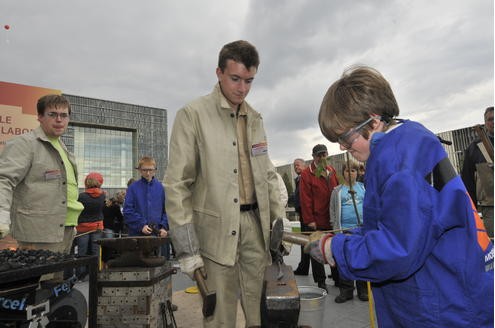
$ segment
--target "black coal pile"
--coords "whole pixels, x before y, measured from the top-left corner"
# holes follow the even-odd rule
[[[17,249],[15,250],[5,249],[0,251],[0,272],[2,272],[17,269],[24,269],[43,265],[52,264],[75,259],[74,255],[66,254],[44,250],[25,250]]]

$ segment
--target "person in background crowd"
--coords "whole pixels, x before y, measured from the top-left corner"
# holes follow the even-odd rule
[[[365,165],[361,163],[360,165],[359,163],[359,167],[357,179],[356,181],[359,182],[364,183],[365,169]]]
[[[494,106],[486,108],[484,115],[485,124],[484,128],[488,136],[487,140],[491,145],[491,149],[487,149],[479,137],[469,145],[466,150],[461,175],[464,183],[474,203],[482,214],[482,219],[487,230],[489,237],[494,238],[494,171],[493,160],[494,126]]]
[[[6,237],[10,230],[20,249],[44,249],[56,252],[69,253],[71,248],[78,217],[84,206],[78,200],[77,171],[74,157],[67,150],[60,138],[67,129],[71,111],[70,105],[66,98],[60,95],[47,95],[40,98],[37,103],[37,116],[40,126],[32,131],[8,140],[0,156],[0,238]],[[57,274],[54,279],[62,279],[62,274]]]
[[[362,224],[362,207],[365,191],[364,185],[356,181],[359,169],[359,165],[354,161],[350,161],[345,163],[342,170],[342,174],[344,178],[344,182],[336,187],[332,192],[330,202],[330,220],[331,224],[335,230],[356,228]],[[335,303],[343,303],[349,300],[353,299],[354,287],[354,281],[345,279],[339,276],[338,286],[339,284],[340,293],[335,299]],[[367,285],[365,281],[356,281],[356,286],[358,298],[362,301],[368,301],[368,296]]]
[[[494,312],[493,245],[460,177],[456,174],[438,137],[417,122],[397,118],[399,109],[390,85],[380,73],[372,68],[359,66],[344,72],[341,78],[331,85],[323,99],[319,115],[319,123],[323,135],[332,142],[338,142],[342,150],[347,150],[359,161],[366,161],[365,192],[363,207],[363,226],[345,234],[314,236],[305,250],[323,263],[337,263],[341,276],[348,280],[371,280],[378,327],[442,328],[447,327],[493,327]],[[435,170],[441,178],[433,185],[425,178]]]
[[[122,227],[122,233],[126,235],[128,235],[128,229],[127,225],[124,219]],[[127,190],[132,183],[136,181],[137,180],[133,177],[131,177],[127,182],[127,187],[125,191],[127,191]],[[125,193],[124,195],[124,200],[121,206],[122,211],[123,213],[123,209],[125,200]]]
[[[312,153],[313,161],[301,174],[299,193],[303,220],[306,226],[313,231],[320,230],[328,230],[332,229],[329,214],[330,198],[332,190],[339,184],[336,172],[334,168],[327,164],[328,151],[326,146],[322,144],[318,144],[313,147]],[[326,277],[324,265],[313,259],[311,259],[313,278],[320,288],[327,289],[325,281]],[[338,279],[332,271],[332,276],[336,283],[338,283]]]
[[[280,195],[281,203],[284,208],[287,206],[288,200],[288,194],[287,189],[285,185],[285,183],[282,177],[279,173],[275,173],[277,174],[278,183],[280,191]]]
[[[105,238],[112,238],[120,236],[123,232],[123,220],[122,207],[124,202],[126,191],[119,191],[111,198],[106,200],[105,205],[103,209],[103,216],[104,232]]]
[[[105,201],[105,205],[103,209],[103,214],[104,238],[116,238],[121,237],[124,232],[124,224],[123,219],[122,208],[125,196],[126,191],[120,191],[115,193],[113,197]],[[117,252],[106,247],[102,247],[102,259],[105,263],[117,256]]]
[[[95,255],[99,256],[99,246],[96,242],[103,238],[103,210],[105,203],[106,193],[100,188],[103,183],[103,178],[101,174],[97,172],[90,172],[85,178],[84,182],[85,186],[85,191],[79,194],[78,201],[82,203],[85,209],[79,214],[76,239],[77,251],[78,256]],[[81,267],[76,270],[78,278],[81,280],[89,273],[87,267]]]
[[[306,168],[306,164],[304,159],[298,158],[293,161],[293,165],[296,175],[295,180],[294,203],[295,212],[298,214],[302,232],[310,231],[308,227],[304,223],[304,221],[302,217],[300,199],[299,192],[300,194],[300,175],[302,171]],[[310,256],[303,252],[303,246],[301,246],[301,259],[294,273],[296,275],[300,275],[307,276],[309,273],[310,260]]]
[[[167,206],[171,227],[171,234],[181,270],[193,279],[195,270],[207,274],[208,289],[217,291],[215,314],[203,320],[204,327],[236,327],[237,302],[240,296],[247,327],[261,325],[260,305],[264,271],[270,260],[269,245],[271,220],[285,217],[284,209],[280,202],[280,194],[275,170],[268,154],[268,146],[261,116],[245,101],[258,69],[259,57],[256,48],[247,41],[234,41],[221,48],[216,73],[218,81],[211,93],[188,104],[177,113],[170,140],[170,158],[165,179],[167,194]]]

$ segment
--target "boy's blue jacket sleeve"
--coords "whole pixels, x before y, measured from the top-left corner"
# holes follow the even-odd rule
[[[383,187],[382,199],[380,203],[381,208],[365,206],[365,219],[376,221],[376,229],[367,231],[365,237],[358,235],[336,235],[332,241],[333,253],[344,276],[356,274],[361,279],[377,282],[391,279],[398,280],[406,278],[419,269],[424,263],[444,230],[452,228],[456,225],[462,225],[462,222],[455,222],[455,216],[448,226],[442,226],[437,222],[432,222],[431,213],[428,209],[429,201],[425,194],[417,191],[430,188],[424,178],[414,176],[407,172],[398,172],[389,178]],[[344,258],[345,248],[352,248],[356,255]]]

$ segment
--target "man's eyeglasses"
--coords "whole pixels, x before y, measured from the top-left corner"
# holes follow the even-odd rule
[[[343,148],[347,150],[351,148],[353,143],[355,142],[360,135],[359,131],[361,130],[374,119],[379,119],[382,117],[378,116],[372,116],[362,123],[343,134],[338,137],[338,142]]]
[[[53,119],[60,118],[61,120],[65,120],[69,118],[69,114],[67,113],[66,113],[49,112],[45,115]]]

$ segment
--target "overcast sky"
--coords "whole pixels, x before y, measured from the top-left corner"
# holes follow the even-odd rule
[[[326,143],[331,154],[341,152],[322,137],[317,122],[317,114],[324,94],[332,82],[339,78],[345,68],[357,64],[369,65],[379,70],[391,84],[401,110],[401,117],[419,121],[436,133],[482,123],[483,110],[494,102],[494,4],[492,0],[341,1],[329,0],[248,1],[244,0],[191,1],[67,0],[2,0],[0,4],[0,81],[57,89],[64,93],[168,109],[169,130],[171,129],[176,111],[192,99],[210,92],[216,82],[215,70],[220,48],[226,43],[240,39],[248,40],[256,46],[260,54],[261,65],[247,100],[263,115],[268,138],[270,156],[276,165],[287,164],[297,157],[310,159],[311,149],[316,143]]]

